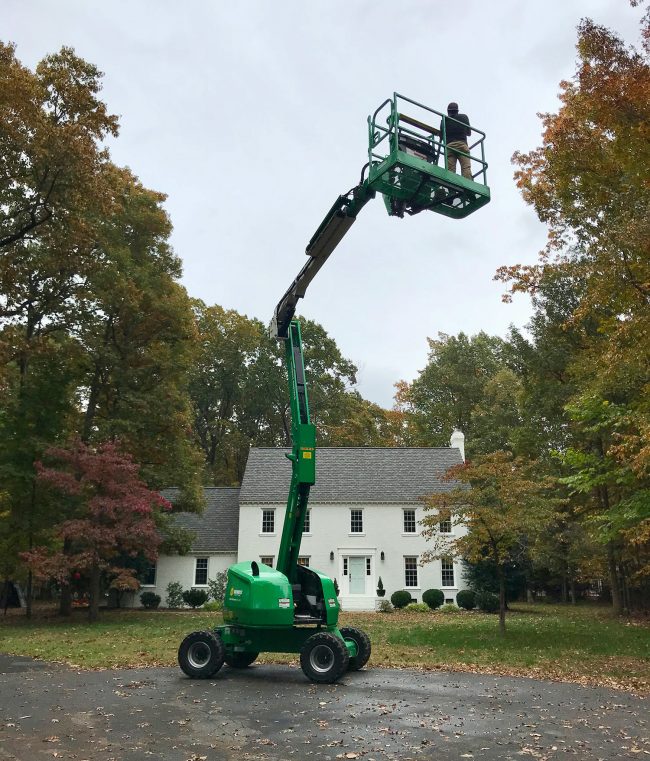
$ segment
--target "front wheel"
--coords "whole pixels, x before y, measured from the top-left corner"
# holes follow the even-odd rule
[[[178,653],[178,660],[180,668],[191,678],[211,678],[222,666],[225,659],[225,648],[220,638],[210,631],[201,631],[189,634],[180,645]]]
[[[321,632],[311,636],[305,643],[300,652],[300,660],[303,673],[312,681],[318,683],[332,683],[338,680],[347,670],[349,662],[349,654],[344,642],[339,637],[327,632]]]
[[[225,662],[229,667],[240,669],[245,668],[252,664],[256,659],[260,653],[254,652],[233,652],[229,654],[227,652],[225,658]]]
[[[367,634],[361,630],[351,627],[343,627],[339,630],[344,640],[351,640],[355,643],[357,651],[357,656],[349,658],[349,670],[354,671],[362,669],[369,660],[371,653],[371,643]]]

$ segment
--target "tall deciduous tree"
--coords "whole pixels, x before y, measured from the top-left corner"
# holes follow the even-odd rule
[[[150,490],[138,475],[138,466],[113,443],[104,444],[95,450],[80,442],[67,449],[50,449],[46,454],[50,466],[38,464],[39,479],[68,503],[69,518],[54,528],[62,547],[54,553],[44,546],[35,548],[24,556],[29,565],[39,576],[56,579],[63,585],[69,585],[75,572],[88,577],[90,592],[89,618],[92,622],[97,618],[102,579],[109,574],[122,580],[135,577],[135,570],[115,564],[120,555],[135,557],[141,555],[151,562],[155,562],[161,539],[156,527],[155,512],[171,509],[170,503],[157,493]]]
[[[499,625],[501,634],[505,634],[506,594],[506,573],[509,565],[525,560],[529,543],[537,532],[547,526],[552,512],[553,502],[548,493],[553,484],[550,479],[537,476],[526,462],[514,458],[510,453],[500,451],[478,457],[473,461],[451,468],[445,478],[456,483],[450,491],[436,493],[425,498],[425,509],[428,513],[422,521],[423,533],[431,542],[431,548],[423,554],[423,563],[437,558],[456,557],[475,563],[488,559],[496,570],[499,581],[500,613]],[[450,535],[439,531],[440,521],[450,521],[454,524],[466,528],[467,532]]]

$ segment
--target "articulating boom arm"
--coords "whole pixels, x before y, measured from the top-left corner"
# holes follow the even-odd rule
[[[292,583],[296,583],[298,558],[306,513],[310,488],[315,482],[315,428],[310,419],[300,328],[298,321],[293,319],[298,300],[303,297],[309,284],[353,224],[359,211],[375,194],[364,181],[337,199],[305,249],[309,258],[276,308],[270,331],[271,335],[285,342],[285,356],[290,394],[292,453],[286,456],[292,461],[292,474],[277,564],[277,569],[286,575]]]
[[[295,313],[298,300],[304,296],[308,286],[355,221],[358,213],[375,194],[366,179],[346,194],[339,197],[327,214],[306,248],[308,260],[276,307],[270,330],[271,337],[286,339],[291,319]]]

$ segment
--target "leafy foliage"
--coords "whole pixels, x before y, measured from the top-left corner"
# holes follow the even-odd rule
[[[182,607],[184,603],[183,596],[183,586],[178,582],[169,582],[166,588],[166,596],[165,603],[167,608],[177,609]]]
[[[161,597],[153,592],[148,591],[141,593],[140,598],[141,604],[147,609],[157,609],[161,601]]]
[[[182,596],[183,602],[194,609],[203,605],[207,602],[209,596],[207,591],[199,589],[192,589],[183,591]]]
[[[434,610],[443,605],[445,598],[444,593],[438,589],[428,589],[423,593],[422,598],[423,602],[431,609]]]
[[[460,590],[456,596],[456,602],[459,607],[466,610],[473,610],[476,606],[476,597],[475,593],[471,590]]]
[[[402,590],[398,590],[392,594],[390,600],[395,609],[399,609],[403,608],[411,602],[411,595],[408,591]]]

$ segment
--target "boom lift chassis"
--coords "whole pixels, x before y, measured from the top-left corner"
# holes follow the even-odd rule
[[[276,569],[251,560],[230,566],[224,602],[223,624],[210,631],[193,632],[182,641],[178,655],[180,667],[191,678],[210,678],[225,664],[235,668],[248,667],[262,651],[300,653],[301,668],[313,682],[333,683],[348,670],[358,670],[366,664],[372,650],[369,638],[363,631],[350,627],[338,628],[339,604],[332,580],[322,573],[297,564],[310,490],[316,478],[315,426],[311,423],[300,324],[294,317],[298,300],[352,225],[367,202],[381,192],[389,215],[401,217],[429,210],[453,218],[463,218],[490,201],[483,132],[471,127],[476,140],[468,147],[474,176],[470,180],[447,170],[446,116],[396,93],[368,117],[368,163],[363,167],[359,184],[337,199],[305,248],[308,259],[276,307],[271,324],[271,335],[284,343],[290,397],[292,450],[287,456],[292,464],[292,473]],[[432,116],[440,120],[440,129],[426,123]]]

